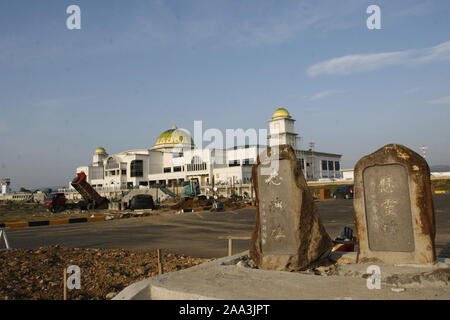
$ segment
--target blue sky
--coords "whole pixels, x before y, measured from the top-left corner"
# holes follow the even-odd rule
[[[350,168],[361,157],[388,143],[402,143],[418,152],[421,145],[428,145],[428,160],[431,165],[450,164],[450,86],[450,2],[446,0],[371,1],[351,0],[335,1],[243,0],[89,1],[44,0],[40,1],[1,1],[0,6],[0,177],[11,177],[15,188],[67,184],[78,165],[88,164],[96,147],[103,146],[110,153],[152,146],[158,134],[174,124],[192,130],[193,120],[203,120],[203,128],[265,128],[273,110],[280,106],[287,108],[297,120],[296,129],[302,137],[304,148],[310,140],[316,142],[317,150],[343,154],[343,168]],[[66,8],[73,4],[80,5],[82,30],[66,29]],[[381,7],[381,30],[368,30],[366,7],[375,3]]]

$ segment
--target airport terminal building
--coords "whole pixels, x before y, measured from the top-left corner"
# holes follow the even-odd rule
[[[114,154],[108,154],[104,148],[98,148],[94,151],[92,164],[78,167],[75,172],[84,172],[87,176],[88,181],[94,188],[123,189],[159,185],[164,185],[168,187],[179,185],[184,181],[197,178],[201,186],[214,185],[251,184],[251,167],[257,160],[257,156],[266,149],[266,145],[248,145],[238,146],[228,149],[196,148],[192,139],[186,131],[173,126],[172,128],[163,132],[156,140],[154,145],[148,149],[129,150]],[[341,179],[340,165],[341,155],[310,150],[301,150],[297,148],[298,135],[294,130],[294,120],[286,109],[280,108],[273,113],[269,123],[268,145],[283,144],[291,144],[295,150],[301,166],[307,180],[336,179]]]

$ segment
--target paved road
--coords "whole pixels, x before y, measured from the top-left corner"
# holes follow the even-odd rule
[[[25,229],[8,229],[8,235],[11,245],[16,248],[31,248],[58,244],[68,247],[95,248],[120,248],[145,251],[160,248],[173,252],[199,257],[220,257],[227,254],[226,241],[217,239],[218,236],[231,235],[249,235],[253,229],[255,215],[253,210],[243,210],[214,213],[205,212],[199,213],[169,214],[165,215],[100,222],[73,224],[57,226],[34,227]],[[352,207],[352,201],[346,200],[327,200],[317,202],[322,220],[330,236],[334,238],[343,226],[354,227]],[[434,200],[437,224],[437,232],[436,243],[438,252],[446,246],[445,252],[450,255],[450,195],[436,195]],[[234,241],[235,253],[248,249],[249,241]]]

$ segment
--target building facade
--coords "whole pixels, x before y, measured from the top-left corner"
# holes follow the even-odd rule
[[[252,145],[236,146],[230,149],[196,148],[191,137],[185,130],[174,127],[162,133],[151,148],[147,149],[130,150],[114,154],[108,154],[104,148],[97,148],[93,155],[92,164],[78,167],[76,173],[83,171],[87,176],[88,181],[94,188],[106,188],[123,189],[161,185],[169,187],[176,186],[191,179],[198,179],[201,185],[220,185],[251,184],[251,166],[256,163],[258,155],[266,149],[266,145]],[[268,145],[288,144],[294,147],[307,180],[340,179],[340,163],[341,155],[307,150],[301,150],[297,148],[299,138],[294,127],[295,121],[286,109],[280,108],[273,113],[269,123]]]
[[[0,194],[3,195],[9,194],[11,192],[10,188],[10,184],[11,182],[9,178],[3,178],[5,179],[0,179]]]

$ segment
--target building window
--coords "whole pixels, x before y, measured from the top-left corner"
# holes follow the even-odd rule
[[[239,160],[233,160],[229,161],[229,167],[239,166],[240,165]]]
[[[323,160],[321,161],[322,165],[322,170],[324,171],[328,170],[327,163],[327,161],[325,160]]]
[[[119,168],[119,164],[115,159],[111,157],[111,158],[108,159],[106,163],[106,169],[115,169]]]
[[[164,169],[163,167],[163,172],[166,173],[172,172],[171,171],[171,167],[165,167]]]
[[[340,165],[339,161],[335,161],[335,170],[338,171],[340,170]]]
[[[243,161],[243,165],[246,166],[252,165],[253,163],[252,159],[244,159]]]
[[[182,171],[182,167],[180,166],[175,166],[173,169],[174,172],[178,172]]]
[[[330,171],[334,171],[334,162],[332,161],[328,161],[328,168]]]
[[[132,160],[130,166],[130,176],[133,177],[143,177],[143,160]]]
[[[121,170],[121,174],[124,175],[128,174],[127,173],[126,170]]]
[[[116,174],[116,172],[114,171],[109,172],[111,173],[111,175],[115,176]]]

